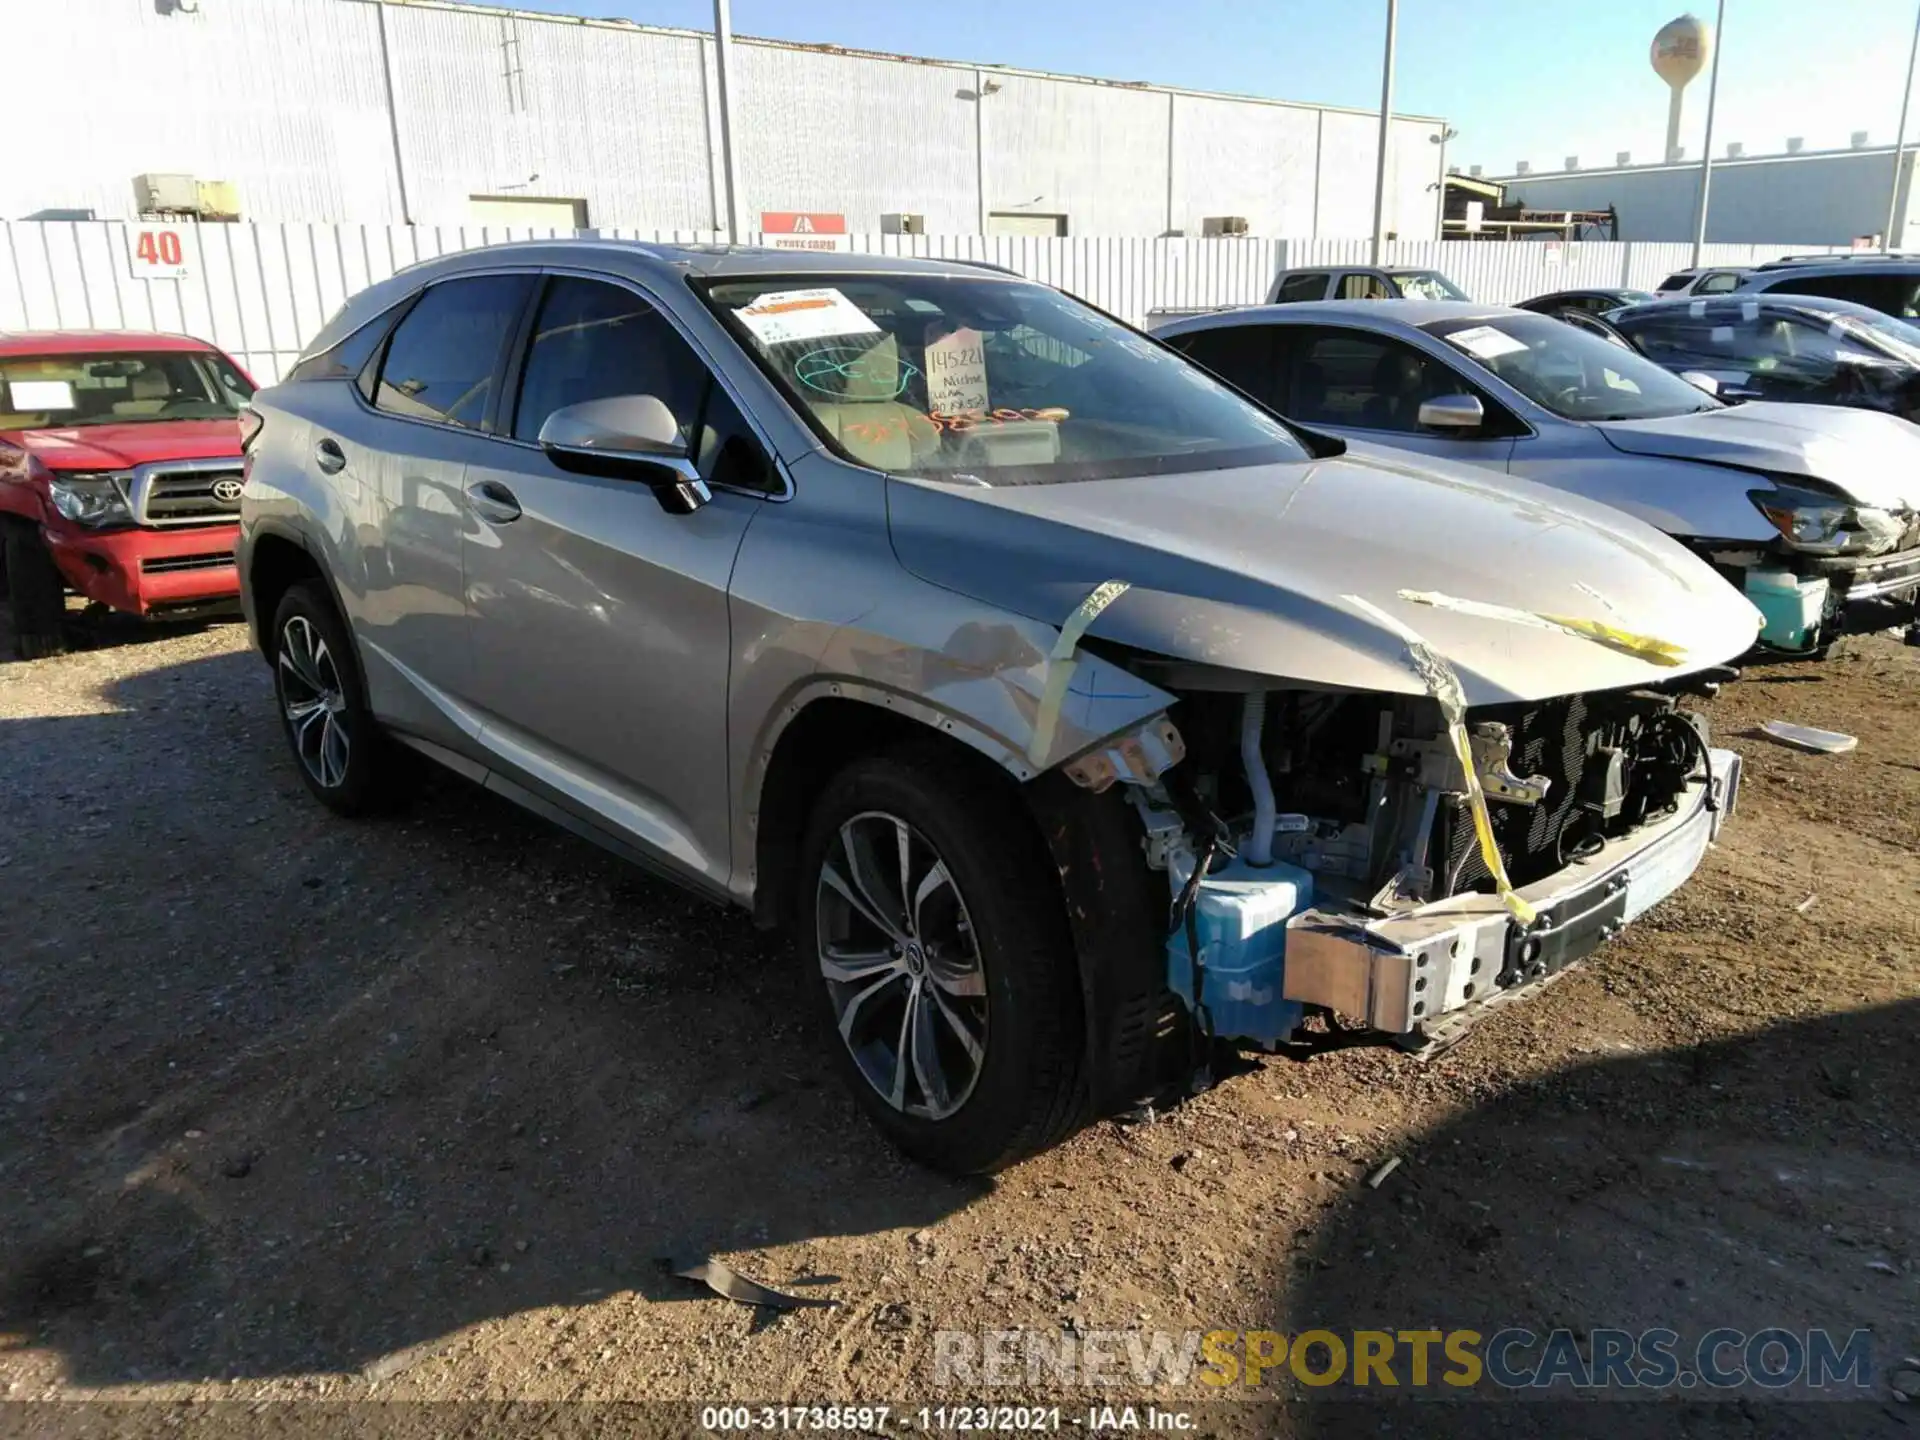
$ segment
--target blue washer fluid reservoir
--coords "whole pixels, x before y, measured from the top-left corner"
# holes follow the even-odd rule
[[[1216,863],[1199,887],[1194,916],[1205,974],[1205,997],[1216,1037],[1257,1042],[1269,1048],[1292,1033],[1304,1016],[1300,1003],[1281,999],[1287,919],[1313,903],[1313,873],[1280,861],[1256,870],[1238,857]],[[1193,967],[1185,925],[1167,938],[1168,986],[1192,1007]],[[1195,863],[1191,854],[1175,853],[1168,865],[1176,898],[1184,887]]]

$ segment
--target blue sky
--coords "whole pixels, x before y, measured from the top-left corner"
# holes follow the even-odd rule
[[[1372,108],[1377,106],[1385,0],[969,0],[965,4],[894,0],[733,0],[733,24],[739,33]],[[1397,110],[1444,116],[1461,132],[1449,159],[1502,172],[1524,157],[1538,169],[1557,169],[1570,153],[1586,164],[1608,163],[1624,148],[1638,160],[1656,159],[1664,133],[1667,90],[1648,67],[1648,46],[1656,29],[1687,7],[1683,0],[1402,0]],[[1804,136],[1809,149],[1844,146],[1854,129],[1890,143],[1896,125],[1917,0],[1728,0],[1715,150],[1736,139],[1751,153],[1779,151],[1788,135]],[[699,28],[711,27],[711,0],[521,0],[518,8]],[[1689,92],[1688,154],[1698,156],[1707,95],[1705,75]],[[1694,0],[1693,9],[1711,21],[1714,0]],[[1920,105],[1915,105],[1908,138],[1920,130]]]

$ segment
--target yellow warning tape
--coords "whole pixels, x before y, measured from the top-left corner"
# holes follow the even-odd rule
[[[1476,768],[1464,722],[1466,707],[1464,693],[1454,668],[1415,631],[1362,597],[1347,594],[1342,600],[1389,628],[1403,640],[1416,673],[1441,709],[1451,744],[1464,772],[1468,801],[1482,858],[1495,883],[1499,898],[1517,921],[1530,927],[1538,916],[1536,910],[1513,889],[1493,834],[1488,805]]]
[[[1049,655],[1049,667],[1027,755],[1029,763],[1039,766],[1052,746],[1059,715],[1075,665],[1074,653],[1080,638],[1095,619],[1130,587],[1130,582],[1108,580],[1091,591],[1067,618]]]
[[[1526,625],[1532,628],[1560,631],[1634,656],[1654,664],[1669,667],[1684,663],[1686,649],[1671,642],[1630,632],[1595,620],[1554,615],[1454,597],[1435,592],[1400,590],[1397,595],[1408,602],[1485,618]]]

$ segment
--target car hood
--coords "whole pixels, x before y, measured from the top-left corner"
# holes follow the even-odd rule
[[[1758,612],[1705,564],[1645,523],[1579,498],[1449,463],[1407,463],[1372,453],[1306,462],[1111,480],[983,488],[896,477],[889,484],[889,517],[896,554],[907,569],[923,579],[1033,619],[1061,625],[1097,585],[1120,579],[1130,588],[1096,617],[1088,634],[1173,658],[1341,689],[1419,693],[1425,688],[1409,663],[1405,632],[1412,631],[1453,662],[1470,704],[1480,705],[1644,684],[1723,662],[1751,648]],[[1525,623],[1526,613],[1573,618],[1672,643],[1684,657],[1672,667],[1546,625]],[[1407,600],[1401,592],[1429,593],[1517,612],[1503,619]]]
[[[1821,481],[1857,503],[1889,509],[1920,509],[1920,427],[1895,415],[1863,409],[1782,403],[1752,402],[1661,419],[1602,422],[1595,427],[1621,452],[1705,462]]]
[[[51,470],[99,470],[122,469],[154,461],[229,457],[241,454],[238,422],[229,418],[139,422],[0,432],[0,440],[27,450]]]

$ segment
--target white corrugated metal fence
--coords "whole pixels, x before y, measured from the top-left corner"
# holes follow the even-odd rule
[[[209,340],[235,356],[262,384],[277,380],[329,315],[352,293],[417,261],[459,249],[577,233],[516,227],[267,223],[180,225],[182,273],[175,279],[137,275],[130,245],[141,227],[111,222],[0,222],[0,330],[102,328],[183,332]],[[1282,266],[1365,264],[1367,242],[1234,238],[946,236],[866,235],[851,237],[855,251],[986,260],[1071,292],[1137,325],[1156,312],[1257,304]],[[1387,263],[1438,268],[1475,298],[1501,304],[1556,289],[1618,284],[1647,289],[1689,261],[1688,245],[1641,243],[1456,243],[1395,242],[1386,247]],[[1786,246],[1714,245],[1704,256],[1709,264],[1749,265],[1785,253]],[[712,232],[605,230],[578,233],[669,242],[711,242]]]

